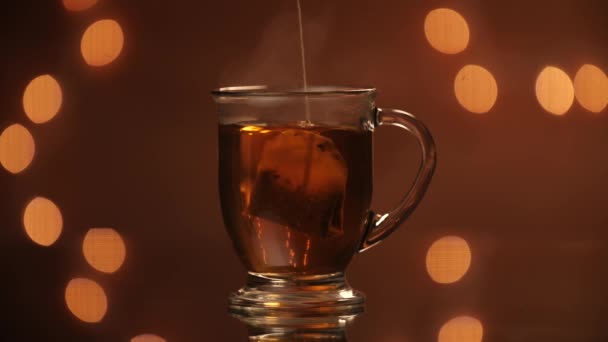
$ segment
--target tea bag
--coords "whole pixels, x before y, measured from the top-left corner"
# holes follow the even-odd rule
[[[315,132],[297,129],[287,129],[265,142],[258,164],[255,182],[253,186],[249,208],[250,214],[290,227],[302,233],[332,236],[342,233],[342,220],[344,195],[347,178],[347,167],[345,161],[331,140]]]

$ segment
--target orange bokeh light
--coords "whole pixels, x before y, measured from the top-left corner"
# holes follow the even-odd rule
[[[130,342],[166,342],[166,340],[156,335],[150,334],[143,334],[135,337],[130,340]]]
[[[79,319],[85,322],[94,323],[101,321],[105,315],[107,310],[107,298],[105,292],[101,286],[94,281],[84,278],[75,278],[70,281],[67,286],[65,292],[65,299],[68,309]]]
[[[92,267],[102,272],[109,273],[114,273],[119,269],[125,260],[126,250],[124,242],[122,238],[114,229],[108,228],[93,228],[88,231],[84,239],[82,248],[85,259]]]
[[[122,29],[117,21],[109,19],[104,19],[96,22],[90,25],[83,34],[81,42],[81,52],[86,63],[92,66],[104,66],[114,61],[120,54],[123,48],[124,42],[124,37]]]
[[[459,316],[447,322],[441,327],[438,338],[438,342],[481,342],[483,337],[483,326],[480,321],[472,317],[466,316]]]
[[[557,115],[564,115],[571,107],[574,100],[574,87],[570,78],[563,70],[553,66],[548,66],[542,70],[537,79],[535,89],[537,99],[541,106],[549,113]]]
[[[457,100],[464,108],[471,112],[480,114],[488,112],[494,105],[497,99],[498,93],[498,88],[497,83],[493,75],[486,69],[477,65],[467,65],[460,70],[455,79],[454,84],[454,89]]]
[[[602,70],[594,65],[586,64],[581,67],[575,76],[574,81],[575,96],[580,105],[591,112],[598,113],[605,109],[608,104],[608,78]]]
[[[23,126],[19,124],[13,124],[5,129],[0,135],[0,164],[8,171],[14,174],[20,173],[30,165],[33,159],[35,152],[35,143],[33,138],[29,131]]]
[[[40,124],[51,120],[58,112],[62,103],[62,90],[58,82],[51,75],[42,75],[35,78],[29,83],[24,92],[23,99],[23,107],[26,114],[32,122]]]
[[[426,37],[431,46],[442,53],[449,54],[456,54],[465,50],[468,45],[470,36],[469,26],[463,16],[451,9],[443,8],[439,8],[428,13],[424,23],[424,29]]]
[[[454,236],[446,236],[434,242],[429,249],[426,256],[426,264],[427,272],[433,280],[439,283],[445,284],[457,282],[465,275],[469,268],[471,263],[471,252],[468,243],[462,238]]]
[[[56,242],[62,232],[63,226],[63,220],[61,212],[57,206],[50,200],[42,197],[37,197],[28,203],[24,211],[23,222],[25,230],[30,239],[36,243],[43,246],[49,246]]]
[[[63,0],[63,4],[65,8],[71,11],[82,11],[90,8],[96,4],[98,0]]]

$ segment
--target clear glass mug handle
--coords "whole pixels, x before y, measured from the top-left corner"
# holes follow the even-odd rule
[[[396,126],[404,129],[411,133],[418,140],[421,150],[421,164],[413,184],[409,191],[400,201],[396,207],[389,212],[384,214],[377,214],[371,211],[366,224],[367,226],[366,231],[359,252],[362,252],[374,246],[396,230],[402,222],[404,222],[415,209],[423,197],[429,185],[435,169],[436,161],[436,149],[433,138],[424,124],[412,115],[404,111],[393,109],[384,109],[376,108],[375,113],[375,126],[381,126],[385,125],[392,126]]]

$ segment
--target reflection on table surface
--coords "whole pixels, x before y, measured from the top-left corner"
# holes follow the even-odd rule
[[[346,330],[347,326],[355,321],[355,315],[345,316],[339,316],[321,315],[314,317],[310,316],[306,317],[294,317],[293,313],[285,312],[283,314],[268,316],[256,316],[237,314],[232,316],[248,326],[248,341],[348,341]]]

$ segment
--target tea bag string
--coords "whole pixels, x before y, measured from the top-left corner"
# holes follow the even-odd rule
[[[302,17],[302,12],[301,7],[300,0],[296,0],[297,4],[298,16],[300,43],[301,58],[303,82],[304,92],[308,92],[307,75],[306,67],[305,50],[303,30]],[[310,124],[311,122],[309,103],[308,97],[309,96],[305,95],[305,102],[306,122]]]

